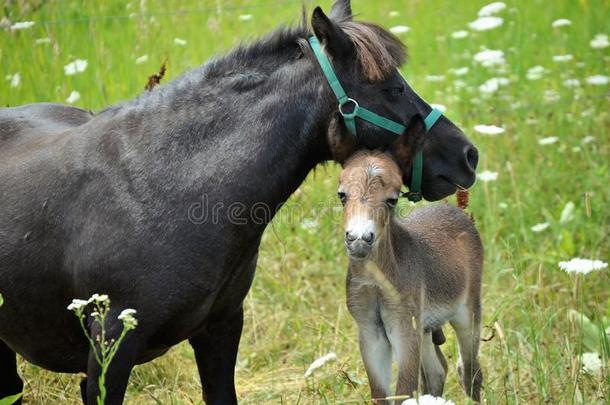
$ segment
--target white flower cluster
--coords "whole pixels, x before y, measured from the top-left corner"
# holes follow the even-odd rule
[[[129,309],[125,309],[119,314],[118,319],[122,321],[125,327],[129,329],[134,329],[138,324],[138,322],[134,315],[136,314],[136,310],[135,309],[127,308]]]
[[[569,273],[576,274],[587,274],[591,272],[604,269],[608,267],[608,263],[604,262],[600,260],[596,260],[580,258],[573,258],[569,261],[560,261],[558,264],[559,268]]]
[[[89,304],[92,303],[105,304],[109,303],[109,299],[108,295],[95,293],[88,300],[78,299],[73,299],[71,303],[67,307],[68,310],[77,312],[80,311]]]
[[[403,401],[401,405],[456,405],[453,401],[445,399],[441,397],[437,397],[427,394],[417,397],[419,398],[411,398]]]

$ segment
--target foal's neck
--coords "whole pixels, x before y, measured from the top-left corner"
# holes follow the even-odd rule
[[[398,262],[396,240],[397,232],[401,232],[403,231],[393,216],[391,216],[382,234],[379,235],[378,241],[372,253],[371,260],[383,273],[395,273],[398,269]]]

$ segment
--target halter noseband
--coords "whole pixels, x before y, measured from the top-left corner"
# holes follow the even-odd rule
[[[384,117],[364,108],[355,100],[347,96],[337,77],[327,56],[322,50],[319,40],[314,36],[310,36],[308,40],[319,64],[338,102],[338,109],[344,120],[346,127],[352,135],[357,136],[355,118],[357,117],[395,134],[402,135],[406,129],[404,125]],[[404,195],[411,201],[416,202],[422,200],[421,189],[421,184],[423,169],[423,156],[421,151],[415,157],[412,167],[412,179],[409,191]],[[437,109],[433,109],[424,120],[426,131],[430,129],[442,115],[441,111]],[[346,112],[345,108],[350,105],[354,106],[351,112]]]

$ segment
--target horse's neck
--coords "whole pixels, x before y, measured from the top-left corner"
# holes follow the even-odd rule
[[[161,111],[160,124],[171,123],[172,128],[156,130],[160,138],[153,147],[158,153],[157,173],[176,189],[185,190],[194,197],[207,196],[211,201],[224,204],[241,203],[249,213],[254,205],[258,205],[272,216],[304,180],[308,173],[319,163],[329,158],[325,132],[329,122],[332,108],[320,77],[315,76],[312,62],[303,59],[281,66],[257,84],[258,78],[236,72],[204,84],[199,93],[189,89],[197,101],[182,102],[181,111],[175,112]],[[254,83],[255,87],[241,90],[241,85],[247,86]]]

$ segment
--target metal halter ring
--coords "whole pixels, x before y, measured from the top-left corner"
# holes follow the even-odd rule
[[[359,109],[360,107],[357,101],[351,98],[347,98],[346,102],[340,103],[338,108],[341,115],[345,118],[351,119],[356,117]],[[343,111],[343,107],[347,104],[351,103],[349,102],[353,103],[354,107],[352,112],[350,113],[346,113]]]

